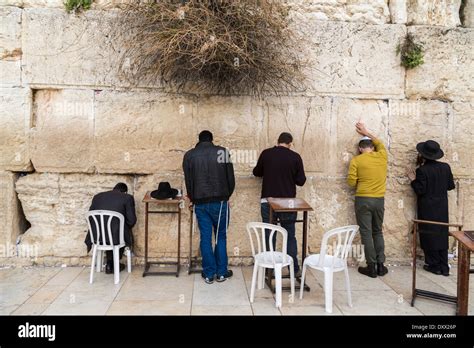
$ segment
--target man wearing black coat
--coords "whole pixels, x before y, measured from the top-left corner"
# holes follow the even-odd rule
[[[126,246],[131,247],[133,243],[133,236],[131,231],[137,220],[135,210],[135,204],[133,196],[127,193],[128,189],[126,183],[118,183],[113,190],[96,194],[93,198],[92,203],[89,210],[109,210],[120,213],[124,216],[125,221],[124,232],[124,239]],[[111,224],[113,243],[115,244],[119,244],[119,223],[117,219],[113,219]],[[113,251],[107,251],[106,254],[107,258],[106,273],[111,275],[113,272]],[[88,231],[85,241],[88,253],[93,245]],[[91,225],[94,236],[94,240],[97,240],[97,233],[94,221],[91,218]],[[121,248],[119,254],[120,259],[123,256],[124,248]],[[120,271],[126,267],[122,264],[120,264]],[[105,226],[107,226],[108,220],[105,221]]]
[[[417,144],[417,150],[419,153],[418,161],[420,165],[415,174],[414,172],[408,174],[411,181],[411,185],[417,195],[418,219],[425,220],[448,223],[449,221],[448,204],[448,196],[447,192],[456,188],[450,166],[446,163],[436,161],[444,156],[444,154],[438,143],[432,140]],[[427,224],[420,224],[420,243],[425,255],[425,264],[424,269],[435,274],[449,276],[448,255],[448,226],[442,226]]]
[[[186,153],[183,159],[183,166],[187,195],[193,204],[200,231],[200,246],[203,268],[202,276],[207,284],[212,284],[215,278],[218,282],[222,282],[233,276],[232,271],[228,269],[228,260],[226,244],[227,227],[229,223],[229,206],[228,201],[234,190],[235,186],[234,170],[228,149],[213,144],[213,136],[210,131],[204,130],[199,135],[199,141],[197,145]],[[213,230],[215,234],[215,249],[212,248]]]

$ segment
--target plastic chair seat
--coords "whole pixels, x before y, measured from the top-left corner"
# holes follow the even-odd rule
[[[264,252],[262,252],[256,255],[255,254],[255,259],[257,262],[259,266],[267,268],[273,268],[273,260],[272,253],[276,264],[282,264],[282,267],[288,266],[294,263],[290,255],[286,255],[287,261],[286,263],[283,262],[284,258],[284,253],[276,251],[272,252],[268,251]]]
[[[96,244],[97,246],[97,250],[107,251],[112,250],[115,248],[117,248],[119,249],[126,246],[126,244],[124,243],[120,244],[114,245],[108,245]]]
[[[312,268],[317,269],[324,271],[325,268],[332,268],[333,272],[343,271],[346,266],[344,260],[340,258],[335,257],[331,255],[326,255],[324,258],[323,265],[319,265],[320,258],[320,254],[314,254],[309,256],[304,260],[304,264],[305,264]]]

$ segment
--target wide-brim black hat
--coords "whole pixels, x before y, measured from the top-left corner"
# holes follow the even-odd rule
[[[437,142],[432,140],[428,140],[428,141],[418,143],[416,147],[417,150],[424,158],[432,160],[436,160],[442,158],[444,155],[444,153]]]
[[[151,197],[157,199],[162,199],[160,200],[167,199],[173,199],[177,196],[178,192],[178,190],[170,187],[172,186],[167,182],[160,182],[158,186],[158,189],[151,192]]]

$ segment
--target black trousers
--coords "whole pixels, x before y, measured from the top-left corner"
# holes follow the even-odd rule
[[[112,267],[113,263],[113,251],[109,250],[110,251],[106,251],[107,264],[111,265]],[[119,249],[119,260],[121,259],[124,253],[125,247],[123,247]]]
[[[449,271],[448,260],[448,251],[447,249],[437,250],[430,250],[424,249],[425,259],[426,264],[427,264],[433,268],[444,272]]]

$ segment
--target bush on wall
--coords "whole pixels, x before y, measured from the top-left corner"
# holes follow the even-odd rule
[[[160,82],[184,92],[189,86],[192,91],[221,94],[250,94],[256,96],[267,93],[280,94],[303,88],[305,78],[301,70],[305,63],[298,55],[297,41],[289,27],[288,13],[285,6],[279,1],[265,0],[213,0],[204,1],[194,0],[182,1],[165,0],[157,1],[138,2],[127,6],[121,13],[113,30],[122,50],[121,71],[131,82],[143,84]]]
[[[408,33],[407,35],[402,43],[398,45],[397,50],[397,54],[401,54],[401,65],[408,69],[412,69],[424,63],[424,59],[423,46],[421,43],[417,43],[413,35]]]
[[[66,0],[64,4],[67,12],[77,12],[90,9],[93,0]]]

